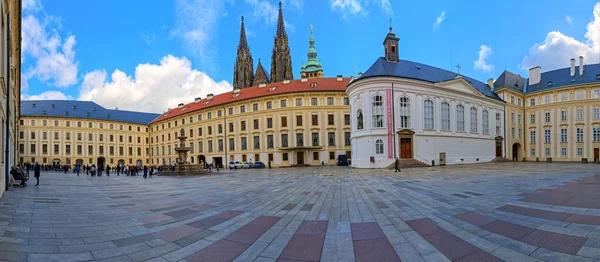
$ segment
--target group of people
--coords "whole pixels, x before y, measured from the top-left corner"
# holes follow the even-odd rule
[[[12,166],[11,169],[10,173],[15,181],[20,181],[20,185],[21,187],[25,187],[27,186],[27,182],[29,179],[29,169],[33,169],[34,171],[34,178],[35,176],[37,182],[35,186],[39,186],[39,180],[42,167],[38,163],[30,164],[28,163],[25,165],[20,164],[16,166]]]
[[[141,172],[143,172],[143,177],[146,178],[150,175],[150,177],[156,173],[157,173],[157,169],[153,166],[147,167],[149,166],[127,166],[119,165],[111,168],[108,164],[105,169],[104,166],[98,166],[97,168],[95,164],[89,165],[84,165],[76,164],[73,169],[75,173],[79,176],[84,171],[86,175],[97,176],[102,176],[102,172],[105,171],[107,176],[110,176],[110,172],[116,172],[118,177],[120,174],[124,174],[127,176],[137,176]]]

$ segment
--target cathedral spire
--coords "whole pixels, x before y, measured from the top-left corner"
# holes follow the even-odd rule
[[[292,64],[288,39],[285,29],[281,2],[279,2],[279,11],[277,29],[275,37],[271,60],[271,66],[270,79],[272,83],[281,81],[286,80],[293,80]]]
[[[253,65],[253,61],[247,41],[246,36],[243,16],[242,15],[241,20],[240,37],[238,46],[236,60],[234,66],[234,74],[233,85],[234,89],[239,89],[253,86],[254,72]]]
[[[312,78],[323,78],[323,73],[322,66],[320,62],[320,58],[318,59],[317,53],[314,45],[315,41],[312,34],[314,26],[310,25],[309,49],[307,54],[308,60],[306,64],[301,64],[301,77]]]
[[[259,85],[263,83],[269,83],[266,71],[262,65],[261,62],[260,57],[258,63],[256,70],[256,74],[254,78],[254,85]]]

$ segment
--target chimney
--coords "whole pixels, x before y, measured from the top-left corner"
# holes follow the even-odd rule
[[[341,82],[343,80],[343,76],[341,75],[337,75],[336,80],[337,82]]]
[[[576,62],[574,58],[571,58],[570,63],[570,75],[572,78],[575,74],[575,64]]]
[[[208,100],[212,100],[214,96],[212,93],[210,94],[208,94],[207,99]]]
[[[529,85],[533,85],[539,83],[541,79],[541,67],[539,66],[537,66],[530,69],[529,70]],[[574,60],[575,59],[571,60],[574,61]]]
[[[201,97],[197,97],[194,99],[194,103],[199,103],[201,101]]]
[[[301,78],[301,82],[307,82],[308,80],[308,78],[304,76],[302,77]]]
[[[286,79],[284,79],[283,82],[283,84],[289,84],[290,82],[290,80]]]
[[[178,103],[178,109],[182,109],[184,107],[184,103],[180,103],[179,105]]]
[[[584,71],[583,69],[584,63],[584,58],[585,57],[581,56],[579,58],[580,63],[579,70],[579,74],[580,76],[583,75]]]
[[[234,94],[240,93],[239,92],[242,90],[239,88],[234,88],[234,92],[233,90]]]
[[[494,87],[494,80],[495,79],[491,78],[487,80],[487,84],[492,90]]]

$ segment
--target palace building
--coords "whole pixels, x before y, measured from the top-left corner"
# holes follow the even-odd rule
[[[44,100],[46,101],[22,101],[18,143],[19,162],[46,164],[74,165],[73,164],[105,166],[128,165],[142,165],[149,164],[149,123],[160,115],[156,114],[106,109],[94,102],[76,101]]]
[[[494,92],[506,101],[506,143],[509,147],[507,158],[520,161],[570,161],[593,162],[600,161],[600,64],[586,65],[580,55],[578,67],[574,58],[570,62],[570,67],[563,68],[542,73],[540,66],[529,69],[529,75],[527,79],[505,70],[494,84]]]
[[[393,166],[396,158],[401,158],[401,166],[410,166],[488,162],[498,157],[504,156],[503,138],[504,132],[504,101],[494,93],[489,85],[462,75],[431,66],[399,59],[398,40],[391,28],[384,41],[384,57],[379,57],[367,71],[349,84],[346,91],[350,99],[351,129],[352,165],[359,168],[381,168]]]

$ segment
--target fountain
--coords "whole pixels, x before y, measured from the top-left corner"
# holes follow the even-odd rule
[[[196,164],[191,164],[187,162],[188,154],[189,150],[190,152],[190,147],[186,146],[187,135],[185,137],[185,132],[183,128],[181,128],[179,137],[176,138],[179,139],[179,146],[174,148],[177,153],[177,159],[176,164],[174,170],[167,169],[160,174],[165,175],[189,175],[204,174],[208,173],[207,171],[200,169],[200,166]]]

